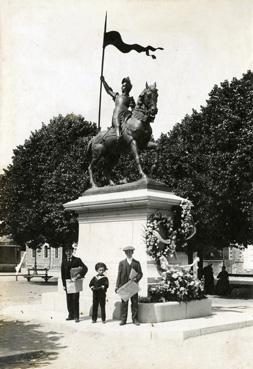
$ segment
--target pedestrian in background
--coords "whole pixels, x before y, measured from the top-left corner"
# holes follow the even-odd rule
[[[205,267],[203,269],[203,274],[202,274],[204,278],[204,290],[206,294],[213,294],[214,292],[214,277],[213,272],[212,263],[210,263]]]
[[[226,267],[223,265],[222,267],[222,271],[217,275],[217,279],[218,279],[216,286],[216,294],[218,295],[225,296],[230,294],[229,273],[226,271]]]

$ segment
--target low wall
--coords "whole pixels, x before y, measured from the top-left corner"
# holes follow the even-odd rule
[[[151,303],[139,303],[139,307],[138,318],[141,323],[157,323],[161,322],[177,320],[193,318],[206,316],[211,315],[211,299],[203,299],[201,300],[196,300],[188,302],[177,302]]]
[[[186,319],[211,315],[211,299],[203,299],[201,300],[196,300],[185,303],[183,302],[148,303],[139,303],[138,319],[142,323],[155,323],[176,320]],[[42,294],[42,309],[46,310],[66,312],[67,316],[66,296],[65,292],[59,293],[54,293],[50,292]],[[120,320],[120,308],[121,304],[120,300],[110,298],[106,305],[106,313],[107,319]],[[84,316],[91,316],[92,298],[88,298],[84,294],[80,293],[80,314]],[[129,319],[131,319],[131,314],[129,310]],[[100,309],[98,315],[100,317]],[[129,308],[130,310],[130,303]]]

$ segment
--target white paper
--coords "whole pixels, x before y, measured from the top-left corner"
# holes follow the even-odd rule
[[[126,301],[134,295],[140,291],[140,289],[137,283],[133,281],[129,280],[131,281],[129,281],[118,289],[117,292],[117,293],[121,298],[122,300]]]
[[[132,268],[130,272],[129,278],[130,280],[136,277],[138,274],[135,270],[135,269]]]
[[[68,294],[75,293],[77,293],[83,290],[83,279],[79,279],[75,280],[74,281],[70,279],[66,279],[66,289]]]

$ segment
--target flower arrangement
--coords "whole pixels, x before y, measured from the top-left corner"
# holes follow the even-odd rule
[[[145,230],[145,238],[147,249],[147,253],[158,262],[161,256],[168,258],[173,256],[176,251],[176,246],[187,247],[187,239],[191,237],[195,233],[195,229],[191,212],[193,205],[189,200],[183,200],[180,204],[180,221],[178,227],[176,228],[172,217],[157,211],[149,216]]]
[[[182,200],[180,204],[181,212],[181,226],[178,232],[180,236],[184,241],[183,245],[182,243],[182,247],[188,246],[186,240],[192,237],[195,233],[195,228],[191,212],[193,205],[191,201],[187,200]]]
[[[190,272],[183,269],[179,270],[173,268],[163,273],[162,281],[156,284],[149,287],[149,301],[152,302],[178,301],[184,301],[199,300],[205,298],[203,281],[196,279]]]
[[[158,261],[161,256],[167,257],[169,255],[173,256],[176,247],[175,240],[176,236],[176,232],[173,228],[173,221],[171,217],[168,217],[160,212],[153,213],[148,219],[147,224],[145,231],[145,237],[148,255],[149,255],[157,261]],[[166,238],[170,241],[166,244],[161,244],[159,240],[158,235],[160,232],[164,233]]]
[[[191,238],[196,233],[196,229],[193,220],[191,212],[193,205],[189,200],[182,200],[179,207],[174,208],[174,218],[159,211],[157,211],[149,216],[145,230],[145,238],[147,249],[147,254],[151,256],[156,261],[157,265],[160,269],[165,270],[162,274],[162,281],[150,286],[148,296],[143,302],[183,301],[188,301],[201,299],[205,298],[203,282],[198,280],[189,270],[182,267],[172,268],[167,261],[169,257],[172,257],[176,252],[177,247],[185,248],[187,245],[187,240]],[[161,266],[163,258],[166,262],[165,268]]]

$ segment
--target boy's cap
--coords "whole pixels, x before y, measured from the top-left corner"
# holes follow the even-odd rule
[[[136,249],[132,246],[125,246],[123,249],[123,251],[128,251],[129,250],[133,251]]]
[[[104,268],[104,270],[108,270],[107,269],[106,265],[102,262],[100,262],[95,265],[95,269],[97,272],[99,268]]]

